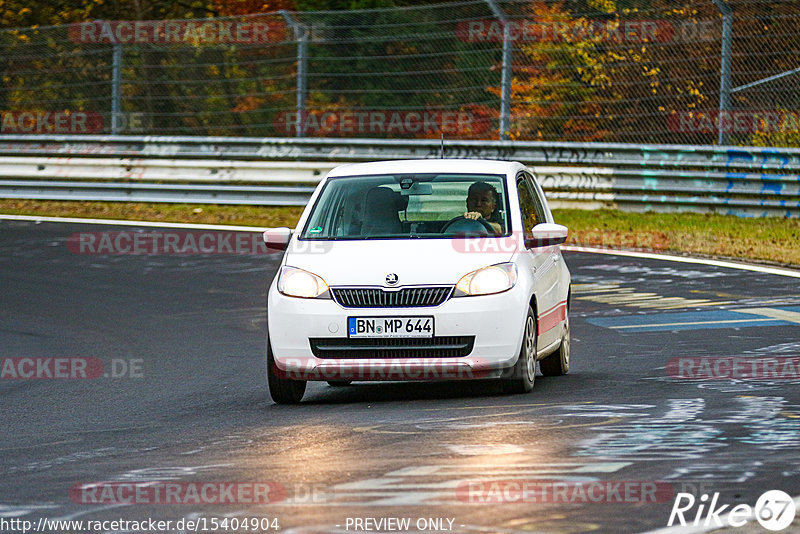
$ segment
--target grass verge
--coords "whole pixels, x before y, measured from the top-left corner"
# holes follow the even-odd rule
[[[158,203],[88,202],[60,201],[43,201],[0,199],[0,213],[6,214],[129,220],[172,222],[204,224],[220,224],[262,227],[295,226],[302,212],[303,207],[274,207],[176,204]]]
[[[610,248],[634,249],[695,254],[716,257],[735,258],[800,267],[800,219],[768,218],[750,219],[711,214],[632,213],[613,210],[594,210],[560,209],[553,211],[556,221],[570,228],[569,244]],[[38,201],[0,199],[0,213],[49,216],[96,218],[239,225],[263,228],[279,226],[294,227],[302,211],[301,207],[271,207],[171,204]]]
[[[781,218],[741,218],[729,215],[677,213],[633,213],[614,210],[592,210],[562,209],[554,211],[555,221],[570,227],[570,243],[586,246],[599,246],[609,248],[638,249],[740,259],[794,266],[800,266],[800,220]]]

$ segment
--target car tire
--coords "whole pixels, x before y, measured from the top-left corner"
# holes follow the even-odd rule
[[[505,393],[514,394],[518,394],[530,392],[533,388],[535,379],[536,367],[537,327],[536,318],[532,308],[529,305],[524,328],[521,346],[517,361],[511,369],[511,376],[502,378],[503,389]]]
[[[267,343],[267,376],[270,395],[274,402],[280,404],[296,404],[300,402],[304,394],[306,387],[306,381],[283,378],[279,376],[269,340]]]
[[[327,381],[328,384],[333,387],[343,387],[348,386],[353,382],[350,380],[340,380],[336,381]]]
[[[539,369],[544,376],[560,376],[568,373],[570,365],[570,336],[569,311],[567,310],[565,321],[565,331],[560,345],[558,350],[549,356],[543,359],[539,363]]]

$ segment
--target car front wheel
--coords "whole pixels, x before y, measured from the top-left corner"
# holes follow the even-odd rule
[[[267,343],[267,376],[270,395],[273,401],[279,404],[296,404],[300,402],[304,394],[306,387],[306,381],[289,379],[280,376],[269,341]]]
[[[536,369],[537,331],[536,319],[532,308],[529,306],[525,322],[524,331],[518,360],[512,369],[512,375],[502,379],[503,383],[503,390],[507,393],[527,393],[533,389]]]

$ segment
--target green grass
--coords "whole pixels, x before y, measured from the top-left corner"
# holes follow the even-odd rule
[[[741,218],[727,215],[675,213],[632,213],[613,210],[593,210],[561,209],[553,211],[556,221],[570,228],[570,243],[577,245],[692,253],[709,256],[729,257],[800,266],[800,220],[781,218]]]
[[[570,228],[570,244],[616,248],[664,251],[743,259],[796,266],[800,266],[800,220],[779,218],[739,218],[731,216],[708,214],[631,213],[614,210],[592,210],[560,209],[553,211],[556,221]],[[239,225],[263,228],[279,226],[294,227],[302,211],[301,207],[269,207],[169,204],[34,201],[0,199],[0,213],[52,216]]]
[[[0,199],[0,213],[9,214],[130,220],[254,226],[263,228],[282,226],[294,227],[302,212],[303,207],[273,207],[175,204],[155,203],[89,202],[41,201]]]

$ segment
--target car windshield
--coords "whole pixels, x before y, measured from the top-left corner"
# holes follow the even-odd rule
[[[395,175],[376,175],[332,178],[327,182],[314,206],[301,235],[301,239],[370,239],[393,238],[435,238],[459,236],[493,237],[508,234],[508,205],[504,177],[499,175],[455,174],[399,174]]]

